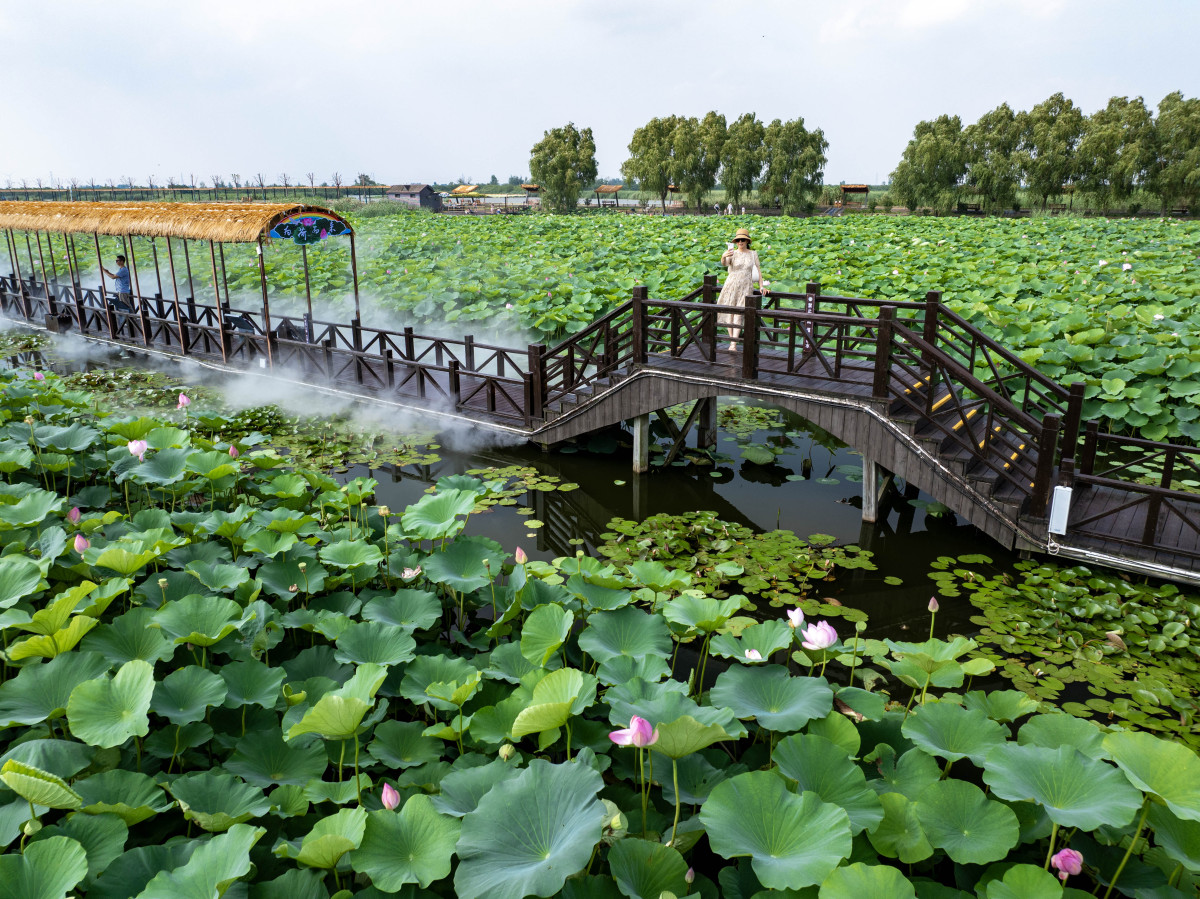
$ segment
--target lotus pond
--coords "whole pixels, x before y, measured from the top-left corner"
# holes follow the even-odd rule
[[[1088,706],[1061,711],[1036,690],[975,688],[1007,667],[1006,636],[1062,673],[1075,657],[1120,671],[1115,683],[1168,658],[1188,683],[1194,597],[1049,565],[1000,574],[980,555],[943,560],[931,581],[949,607],[969,594],[987,618],[978,638],[948,633],[934,602],[907,639],[884,639],[861,609],[829,601],[847,578],[889,577],[863,547],[758,530],[705,513],[613,521],[588,551],[531,557],[523,528],[486,537],[476,523],[520,512],[506,501],[570,483],[475,463],[474,473],[441,475],[409,503],[388,508],[378,479],[350,470],[338,477],[283,455],[252,421],[189,405],[158,416],[101,412],[94,397],[53,375],[0,372],[0,609],[5,656],[0,694],[0,897],[497,897],[924,897],[1194,896],[1200,863],[1200,759],[1186,743],[1144,731],[1144,722]],[[1029,629],[1001,613],[1020,596],[1033,608]],[[763,410],[735,414],[751,437]]]

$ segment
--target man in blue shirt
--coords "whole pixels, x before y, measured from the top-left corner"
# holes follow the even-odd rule
[[[114,280],[114,289],[117,295],[116,306],[124,311],[132,311],[132,293],[129,269],[126,264],[126,257],[122,255],[116,255],[117,269],[115,273],[102,269],[107,276]]]

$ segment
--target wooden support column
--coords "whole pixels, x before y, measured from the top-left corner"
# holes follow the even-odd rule
[[[273,337],[271,324],[265,266],[263,243],[261,235],[259,236],[256,247],[256,252],[260,277],[260,284],[262,300],[262,319],[266,342],[267,358],[267,364],[269,368],[274,368],[274,358]]]
[[[188,356],[188,335],[182,312],[172,246],[171,237],[167,236],[167,252],[173,295],[174,308],[181,355]]]
[[[635,474],[645,473],[649,468],[650,414],[644,414],[634,417],[633,422],[634,426],[633,433],[633,470]]]
[[[863,456],[862,504],[862,521],[874,523],[880,520],[881,515],[882,499],[890,489],[894,475],[876,462]]]
[[[703,404],[700,410],[697,428],[697,448],[702,449],[714,448],[717,443],[717,427],[716,423],[717,403],[717,398],[713,397],[699,401]]]

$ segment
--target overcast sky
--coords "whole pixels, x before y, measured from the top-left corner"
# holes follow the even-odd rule
[[[809,128],[822,128],[829,143],[826,182],[885,181],[919,120],[953,112],[967,124],[1003,101],[1024,110],[1060,90],[1090,114],[1115,95],[1142,96],[1152,108],[1171,90],[1200,95],[1200,2],[1193,0],[749,0],[740,4],[682,0],[436,0],[420,3],[373,0],[208,0],[186,3],[169,0],[59,3],[0,0],[0,28],[5,70],[0,117],[9,136],[0,152],[0,179],[111,179],[180,176],[211,182],[212,174],[301,178],[311,170],[321,182],[338,170],[346,181],[362,171],[385,183],[500,179],[529,173],[529,150],[545,130],[571,121],[594,129],[600,175],[617,177],[633,130],[654,116],[755,113],[764,121],[802,117]]]

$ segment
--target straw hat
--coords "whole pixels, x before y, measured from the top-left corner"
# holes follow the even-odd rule
[[[746,240],[747,242],[751,242],[751,238],[748,229],[744,228],[739,228],[736,232],[733,241],[735,243],[740,240]]]

